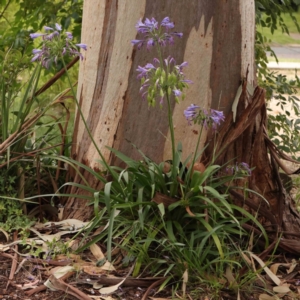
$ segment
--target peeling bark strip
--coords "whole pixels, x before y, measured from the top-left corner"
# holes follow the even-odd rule
[[[160,21],[167,15],[175,22],[176,30],[184,34],[182,39],[176,41],[174,46],[166,46],[162,57],[173,56],[178,64],[186,60],[190,64],[186,69],[186,77],[194,81],[188,90],[186,100],[178,105],[172,104],[175,129],[175,137],[183,143],[184,156],[189,155],[195,148],[198,127],[188,126],[182,112],[191,102],[205,108],[217,108],[229,112],[237,89],[240,84],[242,68],[241,59],[245,59],[244,65],[253,58],[254,41],[246,36],[247,32],[241,30],[241,24],[250,24],[254,14],[254,2],[250,0],[247,14],[241,12],[243,0],[229,0],[225,1],[215,0],[121,0],[90,0],[84,1],[83,18],[82,41],[89,46],[84,59],[81,63],[78,90],[78,97],[92,133],[106,159],[110,161],[110,153],[105,147],[113,147],[136,159],[140,159],[140,155],[127,140],[133,143],[152,159],[158,162],[170,157],[170,145],[168,123],[166,115],[167,107],[150,109],[139,93],[140,84],[136,79],[136,67],[151,62],[156,55],[154,49],[150,51],[135,50],[129,42],[137,37],[135,26],[138,19],[146,17],[154,17]],[[75,124],[72,153],[74,158],[97,170],[102,167],[97,161],[99,157],[91,142],[77,113]],[[88,219],[92,210],[81,210],[87,201],[71,198],[67,203],[64,216]],[[87,173],[82,174],[89,181],[92,187],[99,188],[98,183]],[[249,43],[246,48],[253,50],[242,53],[242,43]],[[72,194],[83,193],[73,188]],[[81,184],[80,179],[76,177],[74,181]]]
[[[242,93],[239,101],[243,103],[248,101],[248,106],[237,117],[236,122],[233,122],[232,115],[228,117],[223,127],[218,136],[216,143],[218,146],[216,153],[220,154],[214,163],[222,165],[229,161],[238,162],[247,162],[251,167],[255,167],[251,177],[244,181],[235,183],[242,187],[247,186],[261,195],[269,202],[267,203],[255,194],[251,193],[245,199],[245,195],[231,190],[231,194],[236,201],[238,205],[248,207],[263,225],[270,236],[271,240],[278,240],[278,244],[282,249],[291,253],[299,253],[300,249],[299,237],[300,217],[298,212],[294,209],[291,197],[285,192],[279,176],[277,161],[280,153],[269,139],[266,132],[266,116],[265,91],[257,86],[251,99],[245,99],[246,94]],[[281,155],[281,158],[290,160],[287,156]],[[208,154],[208,163],[212,159]],[[283,240],[280,238],[282,233]]]

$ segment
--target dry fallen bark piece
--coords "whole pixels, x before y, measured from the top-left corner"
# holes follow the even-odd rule
[[[38,293],[47,289],[48,288],[44,285],[43,285],[36,287],[36,288],[29,291],[25,292],[26,295],[30,296],[36,293]],[[67,279],[73,275],[75,273],[73,272],[68,272],[68,273],[61,277],[60,280],[62,281]]]
[[[73,296],[80,300],[90,300],[90,297],[89,297],[78,289],[66,283],[60,279],[58,279],[53,275],[51,275],[49,279],[49,280],[54,287],[58,290],[64,291],[64,292]]]

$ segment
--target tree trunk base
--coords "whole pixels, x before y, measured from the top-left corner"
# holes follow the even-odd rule
[[[253,96],[249,97],[247,90],[247,81],[244,81],[243,92],[239,100],[235,123],[231,114],[227,119],[216,140],[217,150],[215,153],[221,153],[214,162],[220,165],[222,165],[230,161],[244,162],[255,168],[248,180],[235,183],[242,187],[248,186],[252,190],[263,196],[267,202],[255,194],[250,192],[246,199],[244,195],[234,191],[231,193],[234,200],[258,217],[259,222],[263,225],[267,232],[271,241],[278,240],[279,247],[290,253],[299,253],[300,249],[300,216],[294,207],[292,198],[286,193],[279,175],[279,166],[287,170],[279,158],[291,160],[277,149],[275,145],[269,139],[266,131],[267,113],[265,99],[265,91],[258,87],[255,90]],[[206,163],[212,160],[209,153],[213,153],[212,150],[213,145],[210,145],[205,158]]]

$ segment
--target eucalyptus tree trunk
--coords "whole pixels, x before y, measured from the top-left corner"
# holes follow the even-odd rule
[[[231,114],[231,106],[241,81],[249,69],[248,82],[255,83],[254,56],[255,13],[254,0],[246,1],[192,0],[188,1],[180,0],[175,2],[171,0],[90,0],[84,2],[82,32],[82,42],[88,44],[88,50],[80,66],[78,89],[77,96],[87,123],[96,142],[107,161],[111,163],[116,163],[106,146],[113,147],[136,159],[140,159],[140,155],[132,145],[134,144],[149,157],[157,162],[171,158],[171,146],[166,107],[149,109],[147,102],[143,101],[139,93],[140,83],[136,78],[136,67],[152,61],[156,54],[154,50],[150,51],[138,50],[131,45],[131,41],[137,37],[135,25],[139,19],[155,17],[159,21],[168,15],[175,24],[175,29],[183,34],[183,39],[175,41],[175,45],[166,47],[163,55],[175,57],[177,64],[187,60],[189,64],[185,71],[186,77],[193,81],[183,102],[172,106],[176,140],[182,142],[185,156],[191,153],[195,147],[198,131],[192,126],[188,126],[182,111],[193,102],[204,108],[210,107],[221,110],[226,114]],[[101,170],[100,158],[77,112],[74,129],[72,157],[96,170]],[[91,209],[86,206],[86,201],[76,198],[70,198],[66,203],[64,216],[85,219],[91,216]],[[99,182],[85,172],[85,177],[92,186],[100,188]],[[80,178],[75,175],[74,182],[81,183]],[[82,193],[82,191],[73,189],[71,193]],[[202,134],[202,146],[207,138]]]
[[[190,87],[183,102],[172,106],[176,141],[182,141],[184,156],[191,154],[195,148],[198,132],[196,127],[188,126],[182,111],[189,105],[193,103],[205,108],[211,108],[224,111],[226,119],[218,137],[218,145],[224,149],[217,162],[222,163],[231,159],[245,162],[256,168],[248,183],[250,187],[264,195],[271,204],[271,210],[256,197],[248,200],[247,208],[261,212],[271,231],[280,231],[287,228],[295,230],[299,226],[297,213],[292,215],[288,201],[283,199],[282,189],[277,178],[277,169],[275,160],[268,157],[268,141],[265,130],[266,114],[264,91],[257,87],[253,94],[250,90],[256,85],[254,55],[255,27],[255,13],[254,0],[176,0],[90,0],[84,2],[83,15],[82,42],[89,46],[84,61],[81,62],[78,89],[78,98],[87,123],[96,142],[107,161],[112,164],[118,163],[105,146],[113,147],[133,158],[140,159],[139,152],[131,145],[134,144],[150,158],[158,162],[171,158],[171,146],[166,107],[149,109],[147,101],[143,101],[139,93],[140,83],[136,78],[137,65],[144,65],[155,57],[155,51],[138,50],[131,45],[130,41],[137,38],[135,24],[139,19],[155,17],[159,21],[168,15],[175,24],[175,29],[183,34],[182,40],[177,40],[173,46],[167,46],[164,50],[163,56],[172,55],[178,64],[186,60],[189,64],[185,71],[186,77],[194,82]],[[100,158],[88,134],[78,113],[76,114],[72,153],[74,158],[97,171],[101,169]],[[66,203],[64,216],[82,219],[89,219],[92,213],[85,200],[71,197]],[[88,172],[83,174],[93,187],[100,188],[100,184]],[[244,205],[245,201],[240,194],[233,195],[240,205]],[[210,135],[203,135],[201,145],[211,139]],[[213,160],[208,150],[204,162]],[[240,86],[242,87],[240,97],[235,97]],[[74,182],[81,183],[80,178],[75,175]],[[73,189],[72,193],[81,194],[80,190]],[[283,226],[283,218],[287,223]]]

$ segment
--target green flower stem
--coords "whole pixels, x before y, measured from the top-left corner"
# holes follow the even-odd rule
[[[166,90],[166,95],[168,110],[168,119],[170,131],[171,138],[172,154],[172,176],[173,182],[170,189],[170,196],[173,196],[177,185],[174,183],[178,182],[176,181],[177,171],[176,167],[174,164],[176,158],[175,157],[175,151],[176,153],[175,144],[175,139],[173,121],[170,100],[167,88]]]
[[[172,154],[172,169],[171,176],[173,181],[170,188],[170,196],[172,196],[176,193],[177,181],[176,176],[177,178],[177,169],[175,164],[174,166],[176,152],[175,143],[175,139],[173,121],[171,107],[170,96],[168,92],[168,86],[166,86],[164,90],[165,90],[166,100],[167,98],[168,116],[168,120],[171,138]],[[161,69],[163,70],[164,68],[162,55],[161,48],[159,44],[157,44],[157,52],[159,57],[160,65]],[[168,75],[168,66],[166,72]]]
[[[200,134],[198,136],[196,147],[192,161],[192,163],[190,167],[187,175],[187,180],[186,185],[188,188],[189,183],[191,179],[193,167],[197,158],[197,153],[199,148],[201,136],[202,136],[203,128],[203,124],[201,127]]]
[[[79,103],[74,89],[70,79],[69,75],[63,56],[61,56],[61,57],[65,71],[71,90],[72,93],[76,103],[77,108],[80,114],[82,120],[89,136],[99,155],[105,166],[110,172],[113,177],[115,177],[114,174],[115,173],[110,171],[112,170],[111,168],[107,163],[101,151],[95,141],[89,128],[82,111]],[[116,180],[118,179],[116,178],[115,178]]]

